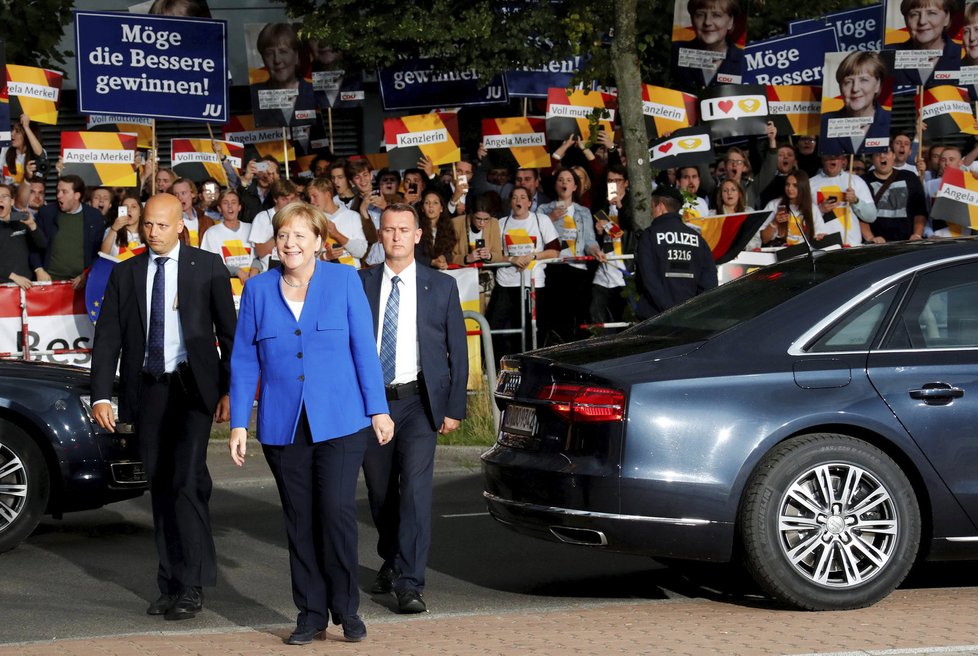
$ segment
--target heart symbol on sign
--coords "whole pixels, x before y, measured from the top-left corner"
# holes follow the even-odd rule
[[[717,107],[725,113],[729,113],[729,112],[733,107],[733,101],[729,100],[722,100],[717,102]]]
[[[743,99],[738,102],[740,109],[747,113],[752,113],[756,111],[760,106],[760,102],[755,99],[747,98],[749,99]]]
[[[658,150],[663,153],[667,153],[672,147],[673,146],[673,142],[668,142],[658,146]]]
[[[703,141],[698,138],[687,138],[679,141],[680,147],[686,150],[692,150],[699,147]]]

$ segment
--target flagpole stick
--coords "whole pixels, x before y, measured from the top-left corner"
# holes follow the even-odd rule
[[[524,96],[523,101],[523,115],[525,118],[528,114],[528,98]]]
[[[916,136],[918,147],[918,159],[921,155],[920,154],[923,145],[922,142],[923,122],[922,117],[923,95],[923,87],[918,85],[917,90],[918,101],[917,106]],[[918,176],[922,184],[925,178],[924,173],[918,169]]]
[[[332,109],[330,106],[327,111],[328,123],[329,148],[331,152],[335,155],[335,149],[333,149],[333,126]]]
[[[155,196],[156,191],[155,184],[155,180],[158,166],[157,147],[156,122],[154,117],[151,121],[151,147],[149,155],[153,164],[151,181],[151,191],[150,196]]]
[[[282,128],[283,146],[283,156],[285,163],[285,176],[287,180],[290,177],[289,168],[288,150],[287,129],[284,125]]]
[[[852,170],[854,163],[855,152],[850,155],[848,166],[848,183],[847,188],[852,188],[852,179],[853,175]]]

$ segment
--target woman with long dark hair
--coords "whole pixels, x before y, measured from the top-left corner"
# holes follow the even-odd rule
[[[430,190],[422,195],[420,212],[422,235],[418,247],[424,259],[430,259],[430,267],[441,269],[446,269],[451,259],[456,245],[457,237],[444,200],[438,192]]]
[[[45,159],[45,152],[41,144],[39,128],[34,122],[30,121],[27,114],[22,114],[19,120],[11,125],[11,132],[10,145],[6,150],[3,160],[3,180],[9,184],[19,184],[38,175],[43,176],[45,171],[38,171],[38,161]]]
[[[804,171],[796,170],[786,175],[784,192],[780,198],[772,199],[764,209],[773,214],[761,231],[761,241],[764,246],[792,245],[804,242],[803,233],[809,240],[813,240],[813,230],[812,197],[808,176]]]

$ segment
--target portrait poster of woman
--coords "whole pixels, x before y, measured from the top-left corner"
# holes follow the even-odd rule
[[[300,42],[296,26],[288,23],[245,24],[246,52],[251,90],[252,106],[256,127],[288,127],[293,128],[311,125],[317,121],[316,112],[317,106],[313,86],[308,78],[310,66],[307,52]],[[300,135],[292,135],[298,140]]]
[[[964,21],[964,0],[886,0],[884,5],[885,27],[883,48],[895,51],[893,73],[896,87],[932,86],[957,83],[962,62],[962,29]]]
[[[894,51],[883,51],[826,52],[824,71],[819,145],[820,155],[859,154],[883,151],[889,147],[890,120],[892,105],[893,80],[891,74]]]
[[[746,43],[747,9],[747,0],[676,0],[674,10],[671,65],[673,88],[685,91],[697,91],[703,87],[721,84],[739,84],[742,80],[744,61],[743,49]]]
[[[978,101],[978,0],[968,0],[964,6],[962,34],[962,57],[958,85],[968,90],[971,101]]]

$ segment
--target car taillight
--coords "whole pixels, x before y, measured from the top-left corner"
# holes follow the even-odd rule
[[[624,392],[616,389],[568,383],[554,383],[543,388],[537,393],[537,398],[548,402],[551,410],[570,422],[589,423],[622,421],[624,412],[625,402]]]

